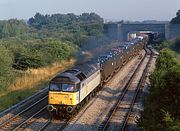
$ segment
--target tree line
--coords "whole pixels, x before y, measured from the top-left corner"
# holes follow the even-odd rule
[[[170,22],[172,24],[180,24],[180,10],[178,10],[176,14],[176,18],[175,16]]]
[[[78,45],[79,45],[84,42],[85,39],[89,36],[91,36],[102,37],[103,33],[103,20],[101,17],[94,13],[84,13],[81,15],[76,15],[71,13],[69,14],[59,14],[47,15],[43,15],[39,13],[36,13],[36,15],[28,20],[28,24],[35,28],[37,30],[39,38],[46,38],[48,37],[62,39],[70,41]],[[48,33],[47,31],[48,29]]]
[[[15,70],[26,70],[29,68],[37,68],[57,62],[57,61],[70,59],[79,48],[81,48],[82,44],[85,43],[86,39],[90,37],[103,37],[103,19],[98,15],[94,13],[84,13],[80,15],[70,14],[61,14],[43,15],[37,12],[34,17],[30,18],[28,21],[22,20],[13,19],[7,20],[0,20],[0,81],[0,91],[4,90],[8,87],[8,83],[12,83],[13,79],[16,77]]]

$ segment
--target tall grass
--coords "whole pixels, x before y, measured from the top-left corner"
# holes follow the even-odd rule
[[[53,63],[52,65],[36,69],[30,69],[25,72],[23,72],[22,76],[21,76],[17,78],[16,77],[16,82],[12,85],[11,85],[10,89],[13,90],[17,90],[27,88],[31,88],[40,83],[46,81],[50,79],[56,74],[61,71],[62,71],[67,68],[73,65],[74,64],[74,60],[72,59],[69,61],[62,61],[58,63]]]
[[[24,72],[22,71],[17,73],[18,75],[18,76],[13,84],[11,84],[7,91],[3,92],[0,93],[0,111],[1,111],[18,102],[31,95],[41,89],[47,86],[48,83],[51,78],[59,72],[61,72],[66,69],[74,65],[75,61],[76,60],[72,59],[68,61],[63,61],[54,63],[51,65],[44,67],[36,69],[30,69]]]

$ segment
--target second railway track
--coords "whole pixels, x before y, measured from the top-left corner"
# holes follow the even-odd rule
[[[26,108],[17,114],[16,114],[10,118],[0,124],[0,130],[18,130],[24,125],[28,123],[29,121],[40,113],[46,110],[47,100],[47,96],[46,96],[42,98],[36,102]]]
[[[129,117],[131,113],[139,91],[141,87],[144,83],[148,71],[149,65],[152,59],[152,54],[151,50],[147,49],[146,52],[146,54],[141,61],[131,77],[125,86],[117,101],[112,108],[105,118],[103,122],[100,125],[98,129],[99,130],[123,130],[121,131],[125,130],[126,127],[128,122]],[[142,66],[146,65],[145,66],[145,67]],[[141,74],[140,72],[141,70]],[[139,82],[136,82],[137,81]]]

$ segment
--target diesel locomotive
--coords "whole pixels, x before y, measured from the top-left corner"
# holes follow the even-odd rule
[[[77,65],[63,72],[56,75],[49,83],[48,101],[48,105],[47,109],[53,114],[64,117],[70,116],[74,113],[78,111],[80,107],[84,104],[101,88],[103,84],[109,80],[113,75],[116,72],[127,62],[134,56],[138,54],[140,50],[142,50],[144,46],[148,41],[147,37],[143,36],[140,36],[128,42],[119,43],[121,44],[116,48],[114,48],[102,55],[95,59],[95,58],[86,62],[82,64]]]

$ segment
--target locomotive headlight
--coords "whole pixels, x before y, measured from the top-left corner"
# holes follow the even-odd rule
[[[69,99],[72,100],[73,96],[71,95],[69,95]]]

